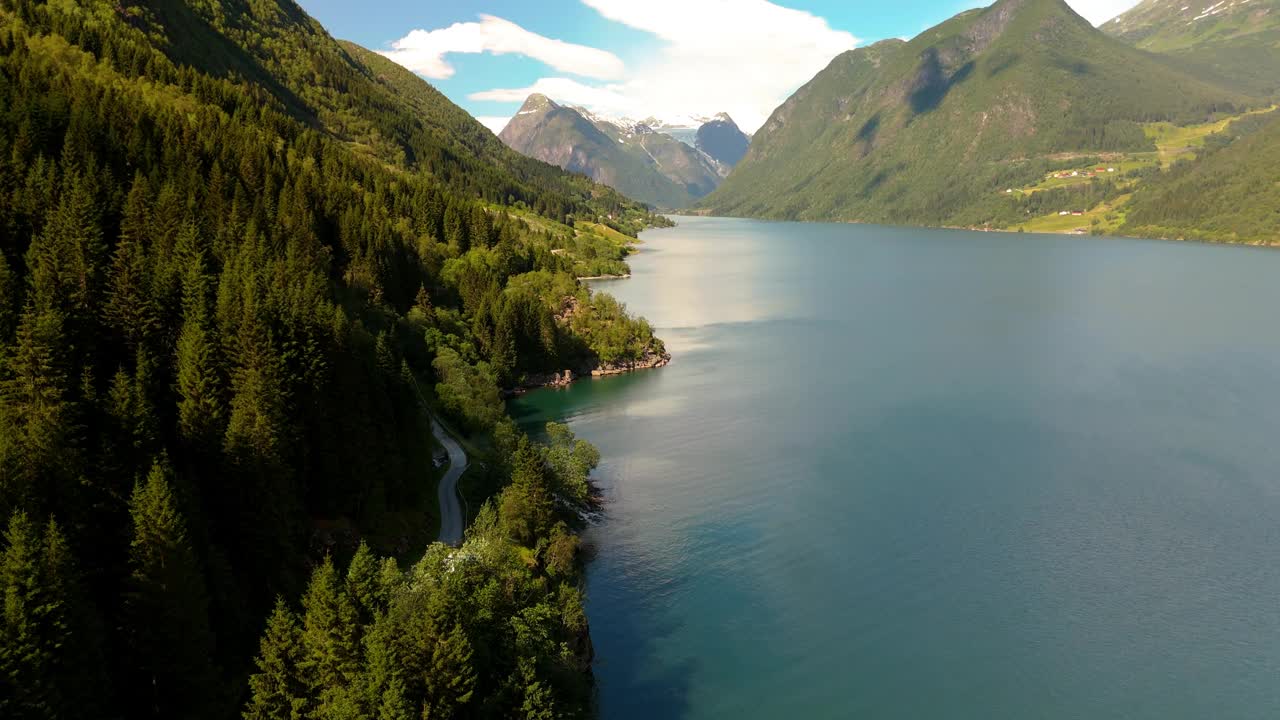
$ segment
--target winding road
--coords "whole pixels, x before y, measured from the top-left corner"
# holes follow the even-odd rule
[[[462,544],[464,521],[456,485],[467,464],[466,453],[454,438],[446,432],[439,422],[432,418],[431,423],[433,433],[446,450],[449,460],[448,469],[438,484],[438,502],[441,516],[439,542],[456,546]]]

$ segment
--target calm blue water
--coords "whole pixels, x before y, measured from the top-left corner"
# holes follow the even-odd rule
[[[646,233],[630,280],[598,284],[658,326],[676,360],[665,369],[530,394],[515,406],[525,424],[563,418],[604,453],[597,478],[608,499],[606,519],[590,531],[589,604],[604,718],[1261,718],[1280,716],[1280,252],[1146,241],[683,218],[679,228]]]

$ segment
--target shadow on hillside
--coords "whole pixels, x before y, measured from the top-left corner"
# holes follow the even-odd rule
[[[948,77],[937,49],[930,49],[923,54],[921,65],[916,75],[916,80],[908,99],[914,114],[919,115],[930,111],[938,107],[949,92],[966,79],[974,70],[974,61],[968,61]]]
[[[163,28],[167,41],[162,50],[177,64],[190,66],[216,77],[233,79],[237,76],[260,85],[280,100],[289,114],[310,125],[315,125],[315,117],[306,104],[291,90],[283,85],[246,50],[229,39],[185,3],[152,0],[149,4]],[[299,12],[284,12],[291,24],[297,26],[304,24],[307,18]],[[228,18],[228,24],[237,24],[240,17]],[[246,7],[241,13],[251,12]]]

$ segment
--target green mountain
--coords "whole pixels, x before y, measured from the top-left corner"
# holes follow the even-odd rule
[[[988,8],[964,12],[907,42],[890,40],[844,53],[778,108],[753,138],[746,156],[722,186],[698,206],[711,213],[779,218],[1004,227],[1041,212],[1062,193],[1017,193],[1013,189],[1039,182],[1052,169],[1103,153],[1156,151],[1143,126],[1154,121],[1197,122],[1253,104],[1249,98],[1173,68],[1165,61],[1099,32],[1060,0],[1001,0]]]
[[[712,191],[720,182],[727,169],[709,156],[671,136],[654,130],[649,124],[599,118],[583,109],[560,105],[539,93],[530,96],[500,134],[502,141],[520,153],[587,176],[638,200],[663,208],[681,208]]]
[[[1207,78],[1253,94],[1270,95],[1280,91],[1280,0],[1146,0],[1102,26],[1104,32],[1140,48],[1165,55],[1175,60],[1182,66]]]
[[[592,294],[574,276],[625,267],[628,238],[655,217],[609,188],[515,153],[422,81],[364,50],[335,41],[291,0],[0,0],[0,597],[0,717],[580,717],[590,708],[589,648],[573,522],[598,455],[563,427],[548,428],[549,446],[530,441],[504,414],[501,392],[568,369],[629,367],[664,356],[661,340],[608,296]],[[461,549],[433,546],[438,516],[429,412],[472,438],[474,460],[461,485],[475,520]]]

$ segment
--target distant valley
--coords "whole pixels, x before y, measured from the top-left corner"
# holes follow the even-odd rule
[[[712,118],[684,118],[673,123],[653,117],[640,121],[603,117],[582,108],[559,104],[542,94],[532,94],[499,135],[503,142],[520,153],[587,176],[642,202],[664,209],[681,209],[715,190],[745,153],[749,140],[728,115],[721,113]]]

